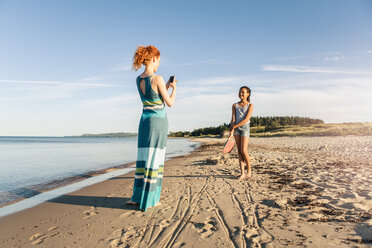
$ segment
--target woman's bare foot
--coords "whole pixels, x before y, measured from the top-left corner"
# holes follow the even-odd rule
[[[247,175],[243,174],[238,178],[238,180],[242,180],[246,178],[246,176]]]
[[[252,176],[251,171],[248,171],[247,175],[246,175],[245,179],[251,178]]]
[[[131,200],[129,200],[125,203],[128,205],[138,205],[140,204]]]

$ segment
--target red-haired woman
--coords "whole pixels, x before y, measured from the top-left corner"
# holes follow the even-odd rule
[[[165,105],[171,107],[175,101],[176,89],[176,80],[172,83],[169,81],[165,84],[163,77],[154,74],[158,69],[160,62],[160,51],[154,46],[150,45],[146,47],[140,45],[134,53],[132,68],[136,71],[144,64],[145,70],[136,79],[137,88],[143,104],[143,112],[140,120],[138,134],[138,149],[135,174],[133,194],[131,198],[126,204],[139,205],[140,209],[145,211],[149,208],[160,204],[160,197],[163,174],[165,153],[168,129],[168,122]],[[168,87],[173,88],[172,93],[168,94]]]

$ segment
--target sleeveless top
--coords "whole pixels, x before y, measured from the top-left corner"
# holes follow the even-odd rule
[[[157,93],[152,89],[151,84],[151,80],[152,75],[144,78],[141,78],[139,75],[137,78],[137,88],[143,104],[143,109],[142,118],[155,117],[165,117],[166,114],[164,101],[161,95]],[[142,92],[140,87],[140,83],[143,79],[145,82],[145,93]]]
[[[246,106],[242,107],[240,107],[238,103],[236,103],[235,106],[235,124],[236,124],[242,121],[246,116],[248,112],[248,108],[250,104],[249,102]],[[246,123],[244,124],[249,124],[250,122],[250,120]]]

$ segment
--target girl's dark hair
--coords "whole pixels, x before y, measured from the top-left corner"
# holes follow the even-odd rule
[[[247,101],[250,102],[251,91],[249,87],[245,86],[241,86],[243,87],[240,87],[239,92],[243,89],[246,89],[249,94],[248,98],[247,96]]]

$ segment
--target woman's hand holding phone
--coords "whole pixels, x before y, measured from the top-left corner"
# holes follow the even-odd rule
[[[177,80],[175,80],[175,75],[174,75],[170,77],[166,85],[167,89],[170,87],[175,88],[176,86]]]

